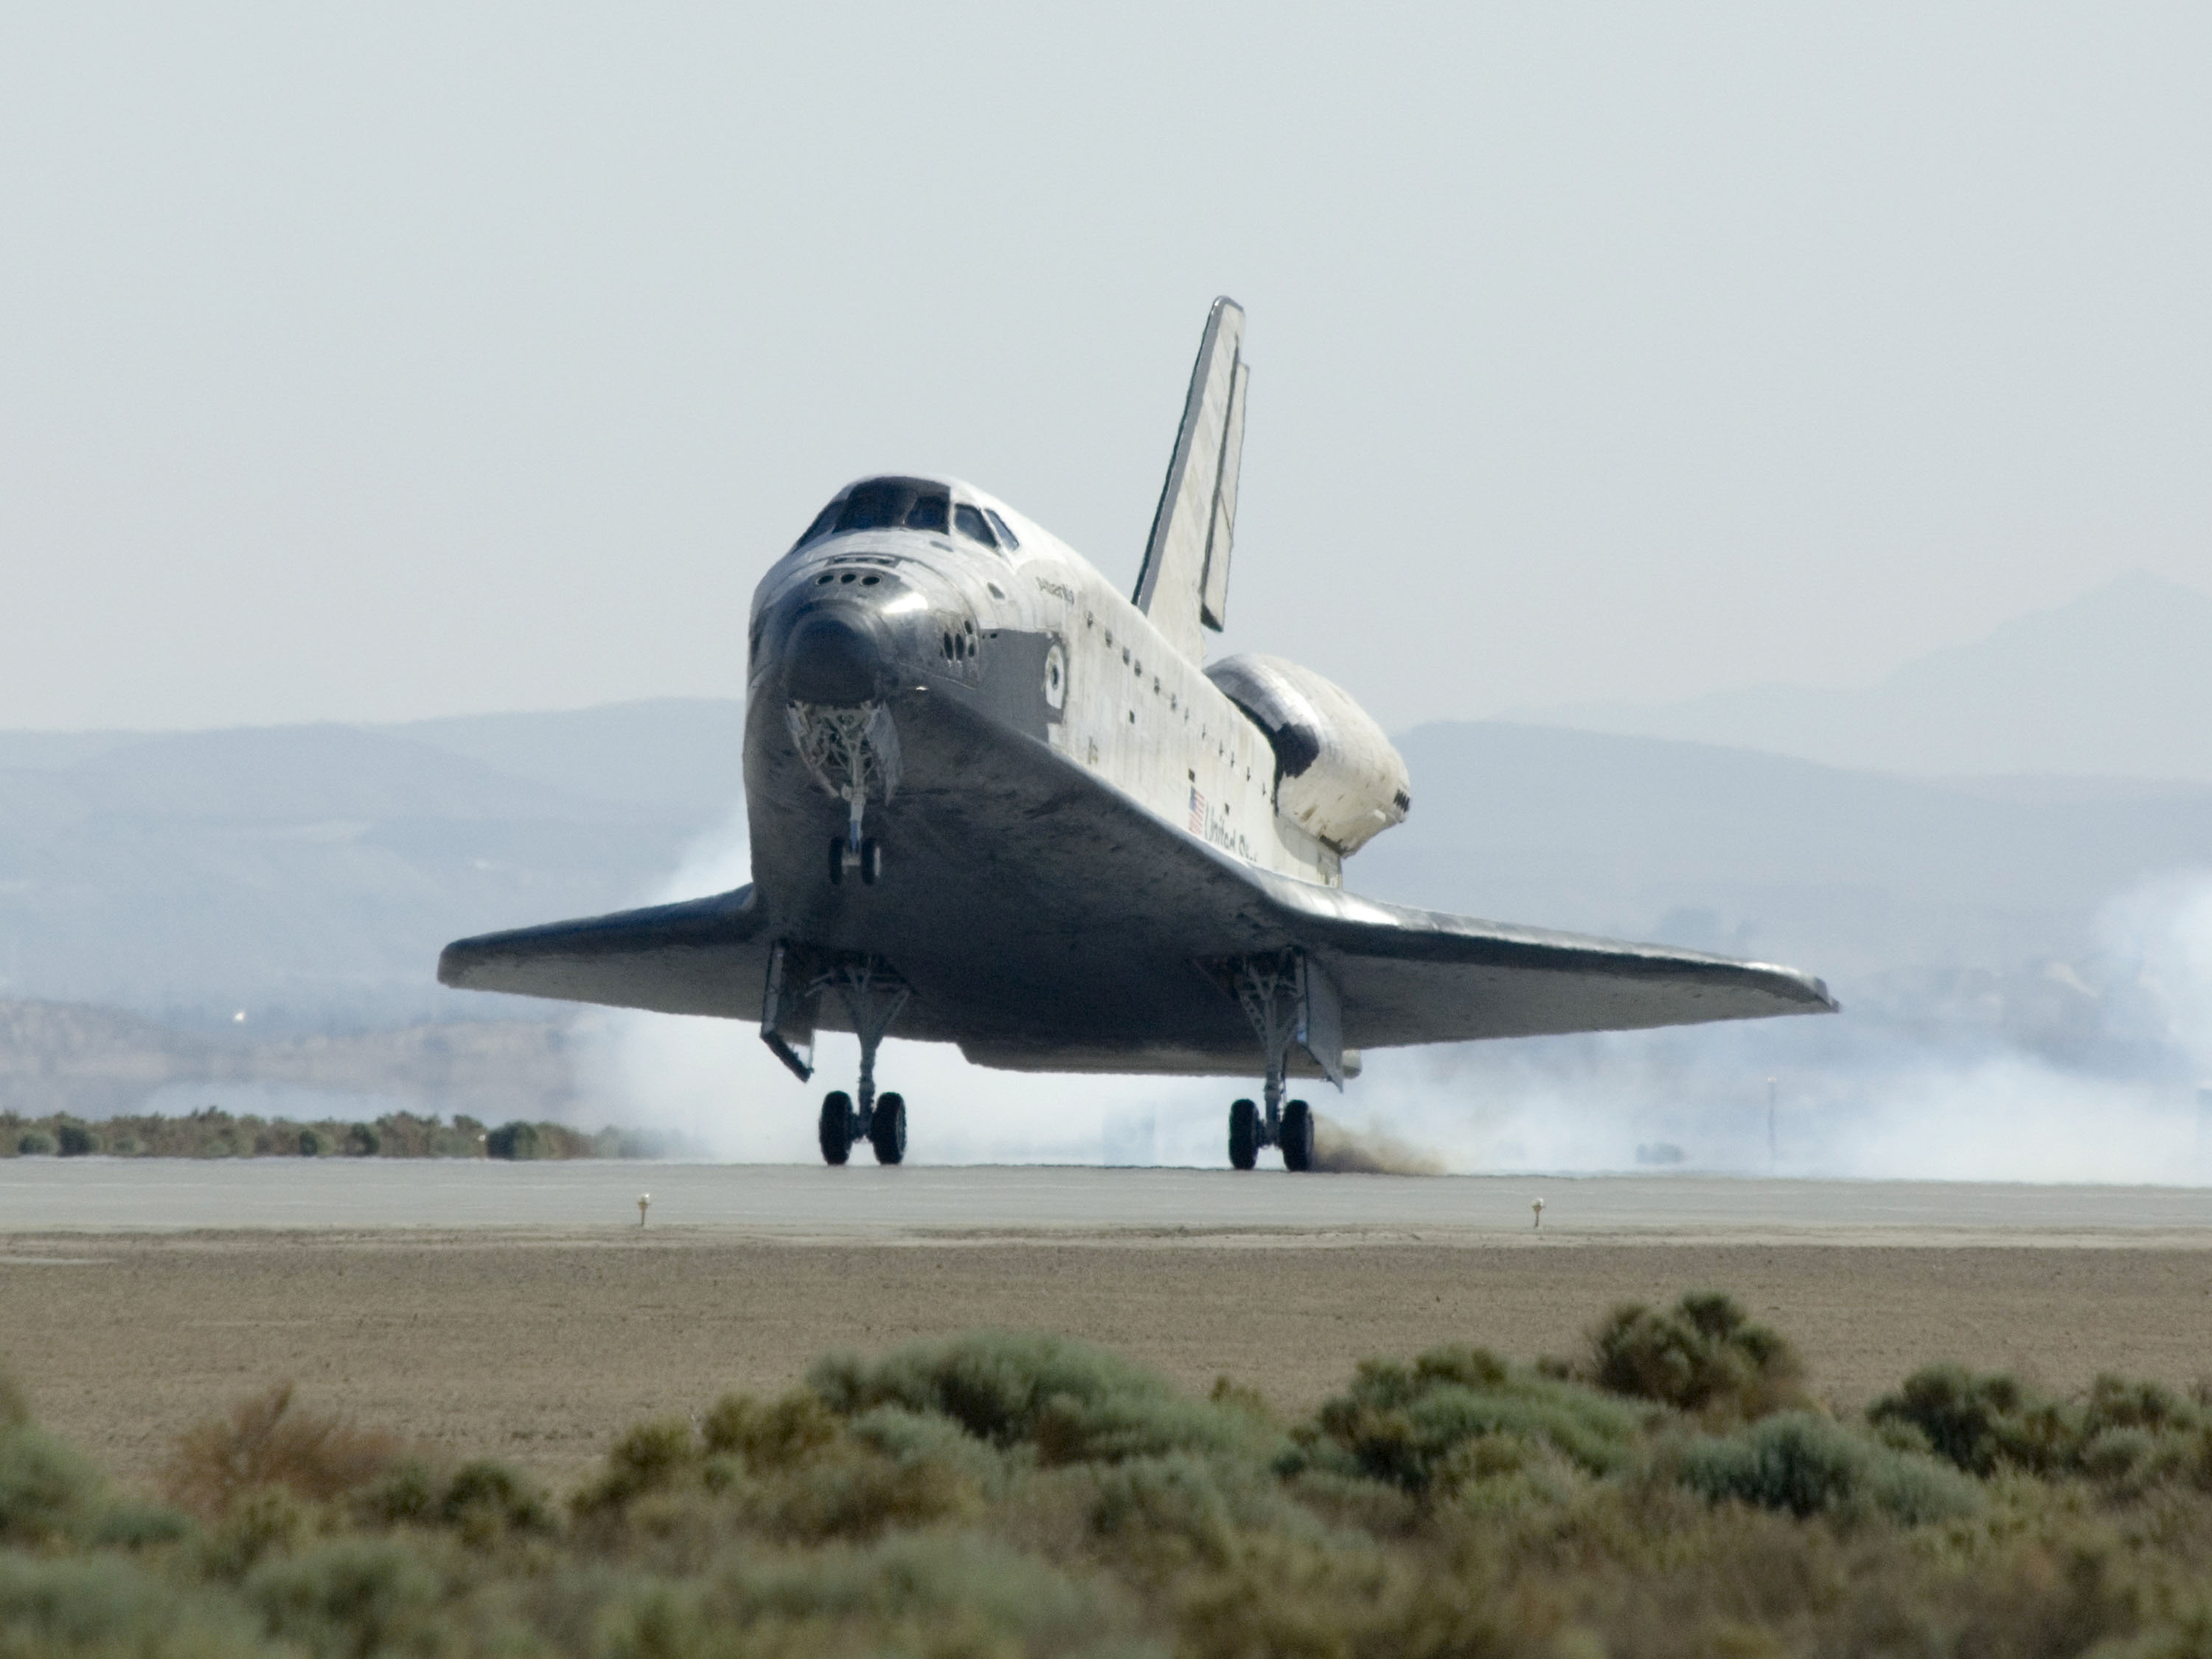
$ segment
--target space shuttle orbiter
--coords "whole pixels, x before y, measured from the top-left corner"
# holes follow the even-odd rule
[[[1212,306],[1134,595],[1125,599],[1086,560],[1005,502],[951,477],[871,477],[840,491],[756,589],[749,624],[744,769],[754,881],[738,890],[676,904],[464,939],[445,949],[438,974],[453,986],[749,1021],[802,1081],[818,1030],[855,1031],[862,1047],[857,1099],[835,1090],[820,1107],[821,1150],[836,1164],[864,1137],[884,1163],[904,1156],[905,1103],[875,1090],[874,1060],[884,1034],[956,1043],[975,1063],[1018,1070],[1261,1075],[1262,1103],[1238,1099],[1229,1111],[1229,1160],[1245,1169],[1271,1144],[1293,1170],[1311,1165],[1312,1113],[1285,1093],[1295,1076],[1343,1082],[1368,1048],[1833,1012],[1822,982],[1789,969],[1380,904],[1345,890],[1342,861],[1410,810],[1407,769],[1381,728],[1337,685],[1294,664],[1255,654],[1203,662],[1205,633],[1224,622],[1249,375],[1242,308],[1225,298]]]

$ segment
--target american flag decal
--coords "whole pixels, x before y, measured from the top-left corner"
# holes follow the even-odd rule
[[[1190,816],[1189,829],[1192,833],[1203,835],[1206,826],[1206,804],[1204,797],[1194,785],[1190,793]]]

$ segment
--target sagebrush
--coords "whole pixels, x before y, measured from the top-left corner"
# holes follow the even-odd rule
[[[2203,1394],[2110,1376],[2071,1397],[1939,1365],[1919,1370],[1857,1418],[1822,1408],[1790,1345],[1709,1292],[1664,1310],[1620,1308],[1597,1324],[1582,1359],[1524,1364],[1469,1342],[1366,1363],[1311,1415],[1287,1419],[1232,1381],[1194,1398],[1116,1355],[1048,1334],[988,1332],[817,1364],[804,1387],[770,1400],[736,1394],[616,1433],[598,1469],[563,1501],[495,1459],[453,1460],[402,1435],[343,1422],[283,1385],[180,1437],[159,1505],[115,1491],[85,1457],[40,1429],[18,1389],[0,1385],[0,1655],[592,1655],[592,1659],[832,1655],[1370,1659],[1581,1655],[2189,1655],[2212,1652],[2212,1415]]]

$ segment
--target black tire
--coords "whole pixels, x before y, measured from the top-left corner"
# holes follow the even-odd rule
[[[1287,1103],[1281,1123],[1280,1143],[1285,1170],[1294,1172],[1310,1171],[1313,1166],[1316,1127],[1309,1103],[1302,1100],[1292,1100]]]
[[[819,1143],[825,1164],[840,1167],[848,1161],[853,1139],[853,1103],[848,1094],[834,1091],[824,1097],[819,1120]]]
[[[878,1164],[896,1166],[902,1162],[907,1139],[906,1110],[902,1095],[888,1091],[878,1099],[873,1109],[869,1137]]]
[[[830,844],[828,874],[831,885],[841,885],[844,878],[847,842],[844,836],[834,837]]]
[[[864,884],[874,885],[880,880],[882,870],[882,854],[880,842],[872,838],[863,841],[860,856],[860,872]]]
[[[1233,1168],[1242,1170],[1251,1170],[1255,1165],[1259,1143],[1259,1121],[1257,1108],[1250,1099],[1239,1099],[1233,1103],[1230,1114],[1229,1139],[1229,1158]]]

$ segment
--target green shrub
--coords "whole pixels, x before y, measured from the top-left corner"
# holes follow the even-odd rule
[[[678,1419],[637,1425],[621,1436],[609,1452],[604,1474],[577,1493],[571,1503],[579,1514],[588,1515],[618,1510],[642,1494],[667,1488],[684,1474],[698,1468],[702,1450],[688,1423]]]
[[[65,1158],[88,1156],[99,1151],[99,1144],[93,1133],[84,1124],[64,1121],[57,1127],[56,1141],[58,1155]]]
[[[1009,1453],[969,1434],[959,1424],[939,1413],[913,1412],[899,1406],[883,1406],[851,1419],[847,1425],[853,1443],[897,1464],[927,1462],[962,1473],[980,1491],[1000,1493],[1030,1461],[1019,1448]]]
[[[379,1155],[382,1148],[382,1138],[376,1128],[368,1124],[356,1122],[346,1130],[343,1146],[344,1155],[351,1157],[374,1157]]]
[[[36,1426],[23,1394],[12,1377],[0,1373],[0,1547],[39,1547],[73,1539],[100,1547],[136,1548],[176,1540],[190,1530],[185,1518],[161,1506],[111,1498],[96,1468],[77,1450]]]
[[[381,1528],[403,1524],[452,1528],[471,1544],[483,1545],[514,1534],[546,1534],[555,1530],[553,1513],[541,1488],[502,1462],[487,1459],[472,1460],[445,1476],[419,1457],[396,1462],[380,1478],[355,1492],[349,1508],[363,1524]]]
[[[1240,1410],[1180,1395],[1163,1380],[1112,1353],[1054,1335],[991,1332],[908,1346],[872,1361],[848,1355],[827,1357],[808,1372],[808,1383],[834,1412],[849,1418],[887,1404],[948,1417],[974,1436],[1000,1447],[1025,1445],[1046,1465],[1160,1455],[1178,1449],[1227,1455],[1265,1452],[1279,1443],[1275,1434]]]
[[[1718,1420],[1750,1420],[1776,1411],[1805,1405],[1802,1363],[1789,1342],[1768,1328],[1753,1323],[1733,1299],[1718,1291],[1685,1294],[1674,1309],[1663,1313],[1640,1304],[1622,1304],[1593,1334],[1587,1359],[1577,1374],[1609,1393],[1655,1401]]]
[[[1230,1561],[1236,1544],[1235,1518],[1212,1462],[1179,1453],[1167,1457],[1132,1459],[1098,1471],[1098,1492],[1090,1517],[1094,1531],[1103,1538],[1156,1554],[1164,1553],[1219,1566]]]
[[[322,1135],[313,1128],[306,1128],[300,1132],[297,1139],[297,1154],[307,1158],[323,1156],[327,1147]]]
[[[121,1158],[143,1156],[146,1151],[144,1143],[136,1135],[126,1133],[112,1136],[108,1149],[111,1155]]]
[[[380,1475],[356,1490],[349,1500],[352,1511],[363,1525],[380,1528],[408,1523],[433,1525],[438,1519],[442,1480],[438,1471],[420,1456],[404,1456],[394,1462]]]
[[[439,1575],[413,1549],[396,1540],[352,1539],[333,1541],[289,1557],[265,1561],[249,1576],[244,1585],[246,1598],[262,1613],[270,1635],[295,1641],[316,1655],[364,1656],[390,1653],[436,1653],[453,1646],[451,1631],[441,1627],[443,1588]]]
[[[1974,1375],[1956,1365],[1928,1366],[1912,1374],[1896,1393],[1880,1398],[1868,1410],[1869,1421],[1879,1428],[1909,1428],[1920,1435],[1935,1454],[1969,1474],[1987,1477],[2002,1466],[2044,1474],[2064,1470],[2077,1463],[2083,1437],[2081,1414],[2033,1393],[2018,1378],[2004,1374]]]
[[[1775,1414],[1725,1437],[1705,1437],[1691,1442],[1680,1454],[1679,1475],[1683,1484],[1713,1501],[1730,1498],[1802,1517],[1825,1512],[1850,1519],[1875,1510],[1907,1525],[1972,1513],[1982,1504],[1978,1488],[1935,1459],[1879,1443],[1812,1412]]]
[[[2140,1430],[2156,1434],[2191,1431],[2207,1425],[2204,1408],[2158,1383],[2100,1374],[2094,1381],[2081,1407],[2080,1431],[2086,1440],[2115,1429]]]
[[[927,1457],[896,1461],[859,1449],[786,1471],[743,1494],[749,1518],[776,1536],[813,1544],[830,1540],[871,1540],[891,1530],[918,1528],[946,1520],[974,1518],[984,1510],[981,1486],[970,1473],[954,1460]]]
[[[750,1469],[763,1471],[795,1467],[837,1439],[841,1424],[816,1392],[799,1389],[765,1405],[749,1395],[726,1395],[710,1410],[701,1426],[702,1442],[710,1454],[738,1455]]]
[[[453,1475],[438,1503],[436,1519],[478,1543],[508,1534],[542,1534],[553,1530],[554,1516],[543,1490],[502,1462],[486,1459],[464,1463]]]
[[[1449,1347],[1425,1354],[1413,1363],[1363,1361],[1349,1391],[1324,1403],[1312,1428],[1297,1433],[1302,1451],[1285,1467],[1293,1471],[1311,1468],[1383,1481],[1417,1496],[1445,1493],[1486,1471],[1475,1442],[1494,1437],[1543,1443],[1590,1474],[1609,1474],[1625,1467],[1651,1413],[1578,1385],[1513,1367],[1483,1350]],[[1506,1454],[1518,1468],[1518,1453]]]
[[[94,1517],[100,1505],[102,1483],[96,1469],[80,1452],[20,1416],[11,1425],[0,1429],[0,1547],[37,1547],[64,1539],[82,1530]]]
[[[2114,1485],[2133,1481],[2153,1472],[2160,1460],[2160,1437],[2141,1427],[2109,1428],[2084,1441],[2075,1461],[2081,1472],[2093,1480]]]
[[[74,1559],[41,1559],[24,1555],[0,1554],[0,1652],[37,1659],[68,1655],[132,1656],[132,1659],[247,1659],[276,1651],[264,1644],[258,1620],[228,1598],[186,1589],[127,1559],[111,1556]]]
[[[191,1536],[194,1529],[190,1518],[175,1510],[163,1505],[126,1499],[111,1502],[96,1514],[84,1534],[87,1544],[94,1548],[133,1550],[144,1549],[181,1541]]]
[[[19,1156],[53,1156],[57,1151],[57,1143],[54,1136],[42,1130],[33,1129],[22,1133],[16,1141],[16,1152]]]
[[[809,1655],[1030,1656],[1089,1659],[1165,1659],[1163,1648],[1141,1638],[1133,1606],[1095,1583],[1002,1543],[968,1534],[893,1537],[866,1547],[833,1547],[793,1557],[749,1556],[708,1586],[649,1580],[624,1586],[599,1623],[598,1651],[621,1659],[684,1659],[737,1654]]]

